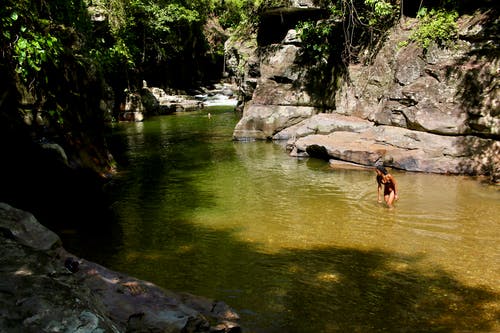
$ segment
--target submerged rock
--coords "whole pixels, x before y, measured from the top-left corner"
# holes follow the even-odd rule
[[[0,273],[0,332],[7,332],[239,332],[238,316],[225,302],[212,300],[186,293],[174,293],[163,289],[149,282],[144,281],[116,272],[67,252],[62,246],[59,237],[38,223],[32,214],[14,208],[4,203],[0,203]]]

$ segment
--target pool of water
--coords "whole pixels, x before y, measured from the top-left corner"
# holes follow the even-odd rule
[[[232,132],[239,116],[229,108],[213,108],[197,112],[158,117],[139,123],[122,123],[115,126],[110,142],[120,166],[119,174],[106,189],[112,201],[110,217],[101,233],[90,246],[86,235],[70,243],[71,250],[84,257],[171,290],[188,292],[225,301],[239,313],[244,332],[499,332],[500,258],[500,192],[498,188],[467,177],[390,171],[398,181],[400,199],[391,211],[377,201],[375,175],[374,171],[333,169],[323,160],[289,158],[282,144],[267,142],[232,142]]]

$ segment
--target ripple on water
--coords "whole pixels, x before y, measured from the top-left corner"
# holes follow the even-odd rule
[[[488,319],[496,314],[495,309],[488,310],[485,302],[470,303],[474,297],[485,299],[485,290],[498,291],[499,233],[500,193],[465,178],[391,171],[398,180],[400,199],[392,210],[377,202],[377,188],[374,171],[352,170],[330,170],[324,161],[292,159],[280,147],[267,143],[229,143],[234,127],[227,129],[227,144],[223,139],[211,140],[208,145],[200,141],[203,137],[180,125],[180,121],[195,120],[195,117],[164,117],[162,121],[178,121],[165,134],[184,139],[175,141],[175,153],[160,158],[141,144],[134,149],[132,161],[144,161],[148,163],[129,163],[136,169],[125,175],[132,182],[123,184],[122,193],[115,193],[118,223],[123,228],[118,247],[106,258],[116,258],[115,268],[137,275],[146,274],[161,285],[226,300],[237,309],[250,332],[280,332],[301,331],[297,325],[304,324],[308,332],[345,331],[371,331],[350,324],[361,322],[389,331],[407,330],[412,331],[469,331],[475,328],[476,319],[464,319],[464,314],[481,318],[476,322],[488,328]],[[423,326],[419,316],[434,313],[440,316]],[[138,255],[131,261],[123,260],[124,248]],[[397,291],[408,304],[385,296]],[[206,117],[202,118],[198,130],[206,131]],[[464,312],[450,311],[448,306],[458,306]],[[378,315],[373,314],[374,309],[388,310]],[[217,124],[219,117],[213,116],[210,124]],[[450,318],[443,327],[442,318]],[[359,321],[358,313],[367,315]],[[156,170],[152,177],[143,177]],[[439,305],[439,309],[425,306]],[[334,327],[331,323],[345,326]]]

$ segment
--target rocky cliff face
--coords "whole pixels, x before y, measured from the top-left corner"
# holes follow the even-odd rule
[[[486,174],[498,181],[500,177],[500,58],[493,46],[499,43],[498,18],[493,10],[460,17],[459,22],[459,42],[452,48],[443,48],[433,45],[425,52],[416,43],[402,47],[401,42],[408,40],[414,20],[409,19],[394,28],[370,65],[354,64],[349,65],[341,83],[335,82],[338,88],[331,89],[333,102],[328,105],[311,96],[314,92],[307,88],[308,67],[299,65],[301,44],[293,29],[289,29],[279,43],[257,46],[254,54],[246,59],[258,59],[258,72],[255,63],[252,80],[256,83],[251,97],[244,107],[242,118],[234,130],[234,138],[238,140],[266,139],[287,140],[293,155],[301,156],[314,153],[315,149],[307,149],[312,146],[322,146],[330,158],[366,165],[379,163],[406,170],[445,173]],[[242,81],[249,77],[248,70]],[[324,85],[334,85],[325,81]]]

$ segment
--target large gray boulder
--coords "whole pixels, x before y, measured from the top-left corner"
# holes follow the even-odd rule
[[[349,66],[348,73],[349,80],[345,81],[336,95],[336,112],[361,117],[382,125],[388,125],[444,135],[473,135],[498,139],[500,126],[500,94],[498,89],[500,73],[500,59],[483,55],[476,51],[477,45],[465,39],[461,39],[451,48],[443,48],[433,43],[425,53],[416,43],[402,48],[401,43],[407,41],[412,29],[396,26],[379,52],[371,65],[359,65]],[[476,16],[464,16],[459,21],[460,31],[470,39],[473,31],[477,33],[476,37],[487,41],[487,37],[479,35],[482,30],[478,28],[480,24]]]
[[[314,108],[305,106],[291,106],[269,105],[257,105],[251,104],[247,106],[246,111],[235,128],[232,136],[237,140],[249,140],[262,139],[260,140],[271,139],[277,133],[284,129],[300,122],[305,119],[309,118],[317,112]]]
[[[316,146],[323,147],[329,156],[334,159],[369,166],[382,164],[410,171],[455,174],[487,174],[498,175],[500,163],[500,142],[489,139],[484,139],[473,136],[444,136],[392,126],[369,126],[357,131],[346,131],[341,128],[328,134],[313,134],[300,137],[289,142],[293,155],[302,156],[309,151],[307,147]],[[353,119],[353,125],[359,121]]]
[[[285,45],[271,45],[261,50],[259,73],[259,78],[253,92],[252,100],[244,106],[243,115],[233,133],[233,137],[237,140],[271,139],[273,135],[282,130],[316,114],[317,110],[311,105],[311,97],[304,88],[297,84],[303,75],[303,70],[297,63],[299,47],[287,43]]]

